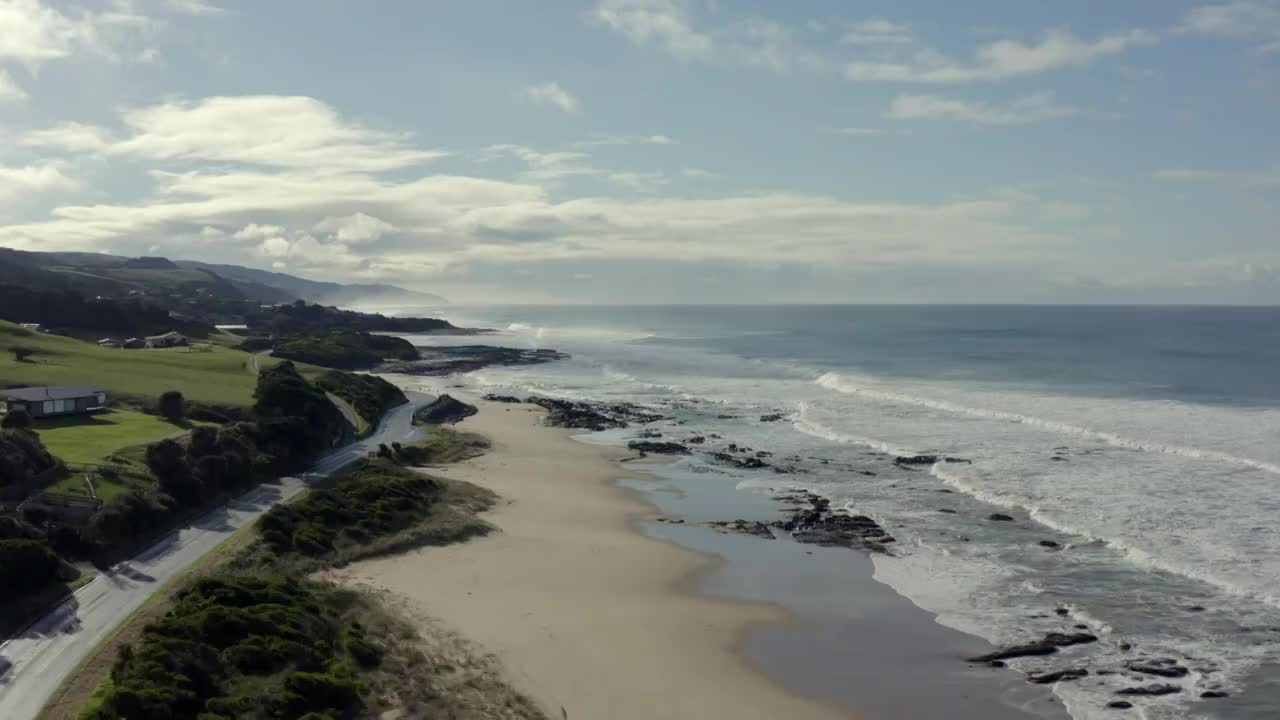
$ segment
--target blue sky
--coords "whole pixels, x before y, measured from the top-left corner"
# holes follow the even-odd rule
[[[462,302],[1280,302],[1280,156],[1280,1],[1200,0],[1153,2],[978,0],[963,2],[641,0],[410,2],[163,0],[102,1],[0,0],[0,245],[36,250],[91,250],[233,262],[327,279],[389,282],[438,291]]]

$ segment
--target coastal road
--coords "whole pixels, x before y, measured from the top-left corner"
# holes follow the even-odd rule
[[[412,441],[417,432],[412,423],[412,411],[433,398],[419,393],[408,393],[410,402],[389,412],[371,436],[336,450],[319,460],[305,479],[287,477],[274,484],[264,484],[165,537],[135,557],[112,567],[78,590],[62,604],[0,647],[0,717],[4,720],[27,720],[36,717],[62,682],[72,674],[81,662],[108,636],[167,581],[173,579],[244,526],[250,524],[274,504],[289,499],[305,489],[309,481],[323,478],[375,450],[380,443]]]

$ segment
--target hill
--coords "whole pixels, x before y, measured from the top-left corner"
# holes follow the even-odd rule
[[[178,266],[209,270],[236,282],[250,283],[286,291],[295,297],[315,303],[344,306],[360,303],[412,305],[433,305],[446,304],[447,300],[435,294],[413,291],[391,285],[379,284],[342,284],[310,280],[286,274],[232,265],[203,263],[195,261],[178,261]]]
[[[199,350],[180,348],[158,350],[126,350],[101,348],[96,345],[66,337],[31,332],[11,323],[0,321],[0,387],[55,384],[95,384],[105,387],[115,396],[124,395],[153,400],[167,390],[178,390],[189,400],[212,405],[250,406],[257,379],[251,365],[255,360],[264,368],[275,367],[280,361],[272,358],[254,356],[238,351],[214,346]],[[16,361],[12,348],[26,348],[36,351],[26,361]],[[320,375],[323,369],[299,365],[305,375]]]

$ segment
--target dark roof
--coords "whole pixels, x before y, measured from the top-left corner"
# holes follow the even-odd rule
[[[100,392],[106,392],[104,388],[91,385],[62,385],[58,386],[29,387],[0,390],[0,398],[23,401],[34,402],[49,400],[73,399],[92,396]]]

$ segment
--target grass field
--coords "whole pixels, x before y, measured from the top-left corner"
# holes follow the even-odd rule
[[[64,384],[94,384],[105,388],[112,394],[155,398],[167,390],[179,390],[188,400],[219,405],[250,405],[257,380],[248,369],[249,354],[209,344],[202,351],[180,348],[157,350],[125,350],[100,348],[94,344],[59,336],[29,332],[11,323],[0,322],[0,386]],[[30,348],[36,352],[24,362],[17,362],[11,350],[15,347]],[[308,377],[322,374],[324,369],[298,363],[299,370]],[[259,360],[265,368],[281,361],[262,356]]]
[[[163,438],[182,434],[187,430],[159,417],[128,410],[113,410],[102,413],[36,421],[34,429],[50,452],[70,465],[94,465],[102,463],[109,455],[125,447],[147,444]]]

